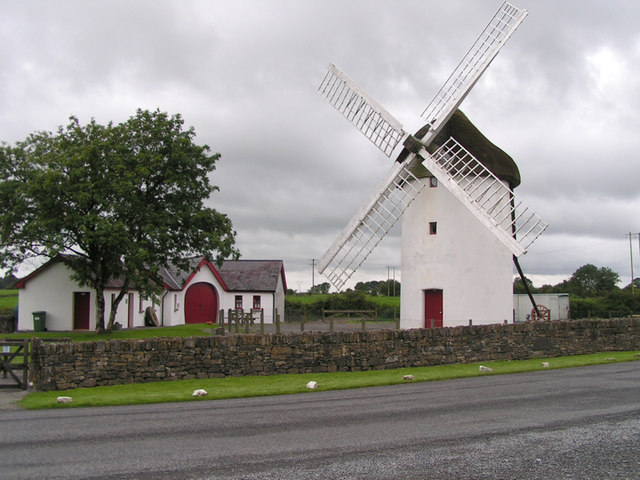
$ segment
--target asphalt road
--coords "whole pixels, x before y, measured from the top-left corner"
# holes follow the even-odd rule
[[[467,479],[640,479],[640,361],[593,367],[427,383],[336,392],[311,392],[301,395],[146,406],[38,411],[0,410],[0,478],[5,479]]]

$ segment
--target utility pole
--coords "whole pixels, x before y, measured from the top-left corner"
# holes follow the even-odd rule
[[[315,259],[312,259],[311,264],[310,264],[312,268],[312,289],[315,285]]]
[[[395,296],[395,275],[396,267],[392,266],[387,266],[387,296],[391,296],[391,288],[390,283],[392,280],[393,284],[393,296]],[[393,270],[393,276],[391,277],[390,271]]]
[[[634,236],[638,236],[639,242],[639,250],[640,248],[640,233],[635,233],[629,232],[629,233],[625,235],[629,237],[630,264],[631,270],[631,288],[632,294],[635,294],[634,276],[633,261],[633,252],[632,239]]]
[[[393,294],[394,298],[396,295],[396,279],[395,281],[396,275],[395,276],[396,271],[396,267],[393,267]]]
[[[387,266],[387,296],[391,295],[390,294],[390,287],[389,283],[390,275],[390,266]]]

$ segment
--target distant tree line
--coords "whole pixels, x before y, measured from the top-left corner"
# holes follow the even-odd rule
[[[380,281],[358,282],[355,286],[355,290],[363,292],[373,296],[400,296],[401,288],[400,282],[391,279],[386,281],[382,280]]]
[[[14,275],[10,274],[0,279],[0,289],[12,289],[18,280]]]
[[[373,296],[384,296],[399,297],[401,292],[401,285],[398,281],[390,279],[391,280],[376,280],[365,282],[357,282],[353,290],[357,292],[361,292]],[[310,295],[328,294],[331,287],[330,283],[325,282],[323,283],[312,286],[306,293]],[[302,294],[291,289],[287,290],[288,295]]]

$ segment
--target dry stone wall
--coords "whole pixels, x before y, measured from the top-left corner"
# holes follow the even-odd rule
[[[212,377],[368,370],[498,360],[521,359],[640,349],[640,318],[478,326],[433,329],[391,330],[328,333],[314,332],[278,335],[236,335],[201,337],[95,341],[78,343],[46,343],[35,339],[32,350],[32,380],[38,390],[58,390],[81,387]]]

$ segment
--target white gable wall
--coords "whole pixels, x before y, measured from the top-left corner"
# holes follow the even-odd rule
[[[162,326],[168,326],[183,325],[185,322],[184,301],[186,292],[190,286],[196,283],[209,283],[215,288],[218,298],[218,310],[225,307],[221,306],[228,303],[227,295],[220,283],[211,270],[206,266],[202,266],[191,278],[182,290],[165,292],[162,302],[164,315],[159,320]]]
[[[81,288],[70,279],[70,271],[61,263],[55,263],[50,266],[26,282],[25,287],[19,290],[18,294],[19,298],[18,330],[33,330],[33,312],[40,311],[46,311],[46,329],[51,330],[69,330],[73,328],[73,292],[92,292],[91,288]],[[95,326],[94,320],[95,312],[95,293],[91,293],[90,311],[91,325]]]

